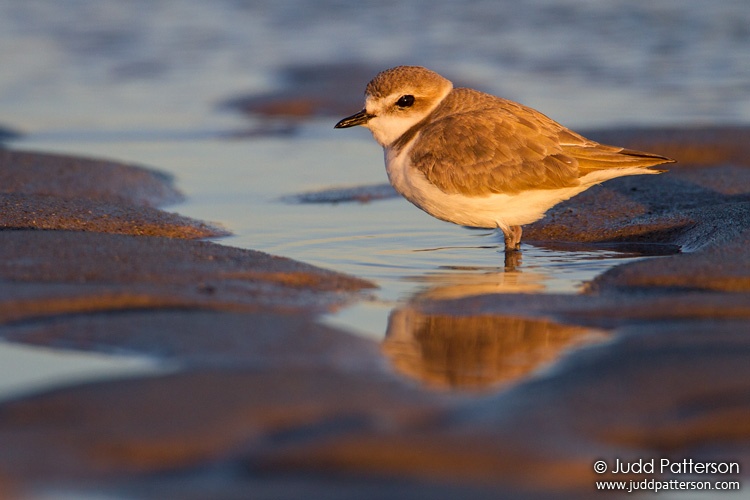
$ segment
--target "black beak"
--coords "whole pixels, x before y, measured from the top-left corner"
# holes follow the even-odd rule
[[[334,128],[347,128],[355,126],[362,125],[368,122],[375,115],[368,114],[365,109],[353,115],[343,119],[336,124]]]

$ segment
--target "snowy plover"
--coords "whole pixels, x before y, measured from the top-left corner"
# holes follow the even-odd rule
[[[538,220],[553,206],[580,193],[594,185],[616,177],[664,172],[647,168],[675,161],[663,156],[600,144],[575,133],[535,110],[517,103],[467,88],[454,88],[451,82],[433,71],[418,66],[399,66],[380,73],[366,86],[364,110],[338,122],[334,128],[345,128],[360,125],[370,129],[375,139],[384,149],[387,174],[393,187],[410,202],[436,218],[465,226],[500,229],[504,233],[506,251],[519,250],[522,231],[521,226]]]

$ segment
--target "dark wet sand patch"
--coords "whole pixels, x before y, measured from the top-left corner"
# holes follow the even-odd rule
[[[288,203],[319,203],[326,204],[349,203],[353,202],[362,203],[379,200],[399,197],[399,195],[390,184],[376,184],[372,185],[347,187],[336,187],[284,196],[282,200]]]
[[[667,288],[701,291],[734,292],[750,293],[750,228],[748,222],[750,215],[745,215],[744,231],[737,237],[725,242],[711,246],[700,252],[689,253],[661,259],[652,259],[613,269],[593,281],[589,287],[590,291],[621,289],[638,289],[655,290]]]
[[[207,366],[227,367],[240,366],[271,370],[281,367],[333,367],[344,370],[377,371],[386,365],[377,355],[378,347],[376,343],[311,321],[308,314],[289,314],[269,307],[259,311],[231,312],[211,310],[207,304],[200,308],[144,308],[129,310],[105,310],[99,313],[63,314],[51,317],[35,317],[0,326],[0,337],[8,341],[40,346],[108,353],[130,353],[150,356],[179,364],[184,367]]]
[[[84,385],[5,403],[1,411],[0,438],[6,445],[0,451],[3,470],[56,478],[174,470],[180,467],[192,467],[235,454],[229,450],[249,449],[339,432],[340,426],[353,430],[379,424],[399,427],[434,414],[440,406],[430,397],[393,380],[371,379],[367,371],[345,373],[319,366],[312,369],[265,370],[233,368],[193,370],[170,375]],[[39,447],[49,450],[43,457],[19,452]],[[25,432],[31,426],[38,432]],[[67,422],[62,427],[55,422]]]
[[[227,230],[214,225],[147,206],[138,206],[90,200],[86,198],[70,199],[62,199],[54,196],[11,193],[13,194],[0,194],[0,229],[27,229],[81,231],[191,239],[226,236],[230,234]]]
[[[737,162],[726,161],[716,165],[675,164],[669,166],[669,172],[656,176],[634,176],[612,180],[590,189],[570,200],[551,209],[544,218],[523,229],[527,241],[633,242],[675,244],[689,251],[733,238],[746,228],[750,209],[750,169]]]
[[[279,119],[293,122],[318,117],[343,118],[359,111],[364,106],[364,91],[367,83],[390,65],[375,65],[356,62],[347,63],[325,63],[292,65],[281,69],[277,76],[277,91],[230,98],[219,104],[223,107],[236,110],[251,116],[269,119]],[[457,80],[457,86],[472,86],[471,84]]]
[[[8,150],[0,150],[0,193],[18,193],[53,196],[66,199],[83,198],[90,200],[150,206],[160,206],[182,201],[182,194],[174,188],[172,178],[166,174],[141,167],[112,161],[26,151]]]
[[[368,282],[265,253],[228,247],[208,242],[194,242],[175,239],[58,231],[0,231],[0,277],[9,293],[0,304],[0,316],[11,322],[37,316],[129,309],[180,309],[259,310],[267,307],[285,310],[310,311],[327,310],[347,300],[347,294],[372,286]],[[14,287],[24,288],[13,294]]]
[[[363,105],[363,94],[366,84],[383,68],[355,63],[348,64],[332,63],[310,65],[305,64],[283,68],[277,76],[279,90],[274,92],[230,98],[221,103],[222,107],[238,110],[249,115],[270,118],[281,118],[291,120],[309,119],[316,116],[343,117],[358,111]]]
[[[103,160],[17,151],[0,150],[0,229],[29,229],[87,231],[118,234],[144,235],[191,239],[225,236],[230,232],[215,225],[160,210],[155,207],[179,202],[183,196],[173,187],[173,180],[167,175],[141,167]]]

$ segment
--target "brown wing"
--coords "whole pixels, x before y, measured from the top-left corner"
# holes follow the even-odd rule
[[[469,89],[454,89],[430,118],[430,123],[424,126],[411,153],[412,164],[426,175],[427,179],[446,193],[482,196],[493,193],[515,193],[528,189],[551,189],[579,185],[579,178],[595,170],[618,168],[647,167],[675,161],[663,156],[599,144],[583,137],[533,109],[510,101]]]
[[[457,103],[447,102],[448,109],[438,109],[432,121],[423,127],[411,152],[411,163],[425,175],[427,179],[446,193],[482,196],[493,193],[514,193],[533,188],[558,188],[577,185],[579,177],[577,159],[564,151],[559,142],[559,131],[564,129],[546,116],[517,104],[474,91],[469,94],[457,97],[470,102],[464,102],[464,110],[467,104],[471,112],[452,112]]]
[[[675,160],[662,156],[644,152],[590,142],[589,144],[562,145],[565,153],[576,158],[581,176],[597,170],[638,167],[645,168],[667,163],[674,163]]]

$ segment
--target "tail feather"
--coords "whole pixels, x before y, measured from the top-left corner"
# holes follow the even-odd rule
[[[657,165],[676,162],[673,159],[659,155],[623,148],[593,143],[585,145],[567,145],[563,146],[566,154],[575,158],[578,162],[581,177],[593,171],[611,169],[640,168],[646,169]],[[667,170],[659,170],[655,169],[651,172],[664,172]]]

